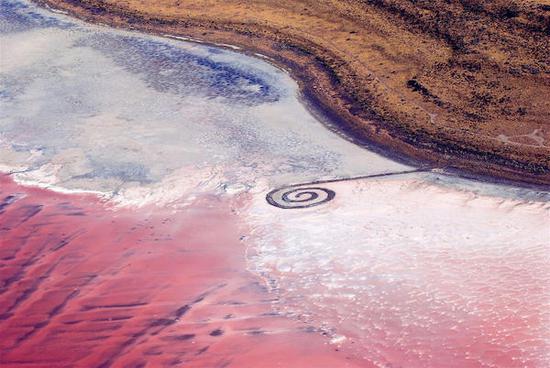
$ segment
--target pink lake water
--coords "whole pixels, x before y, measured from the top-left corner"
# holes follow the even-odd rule
[[[223,48],[89,25],[19,0],[0,0],[1,83],[0,134],[0,329],[0,365],[8,367],[160,367],[546,367],[550,365],[550,192],[462,179],[439,168],[421,168],[395,161],[353,144],[330,130],[322,117],[303,107],[296,84],[285,72],[261,60]]]

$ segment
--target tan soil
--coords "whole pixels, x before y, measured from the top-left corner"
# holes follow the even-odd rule
[[[448,168],[455,168],[477,174],[535,184],[550,184],[550,0],[514,0],[300,0],[224,0],[37,0],[87,20],[150,32],[183,35],[211,42],[237,45],[250,52],[262,53],[288,69],[298,81],[308,101],[320,108],[337,122],[339,128],[362,141],[396,154]]]

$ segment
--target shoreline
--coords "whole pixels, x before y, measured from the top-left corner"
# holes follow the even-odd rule
[[[136,31],[177,40],[181,38],[187,41],[224,48],[263,60],[289,73],[299,86],[299,99],[311,113],[319,119],[326,128],[353,143],[401,163],[421,167],[431,166],[450,172],[461,177],[486,182],[548,190],[550,186],[550,170],[542,174],[537,174],[521,168],[527,164],[510,160],[496,154],[462,147],[455,143],[442,144],[422,130],[413,135],[405,128],[386,122],[370,110],[368,119],[350,112],[358,107],[358,103],[346,95],[334,71],[313,54],[296,46],[274,41],[267,36],[251,34],[241,34],[233,30],[225,29],[223,25],[212,24],[205,26],[198,21],[155,18],[147,18],[145,14],[126,13],[123,8],[108,6],[100,11],[79,1],[31,0],[35,3],[51,11],[60,12],[83,21],[125,30]],[[314,60],[304,66],[299,63],[305,56]],[[539,167],[538,171],[545,171],[546,167]]]

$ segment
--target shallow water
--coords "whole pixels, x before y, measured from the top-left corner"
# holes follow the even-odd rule
[[[263,206],[252,206],[247,216],[254,225],[257,246],[251,255],[256,271],[266,276],[285,301],[280,307],[282,311],[302,317],[310,323],[323,326],[334,334],[332,341],[350,345],[359,354],[378,366],[437,367],[544,367],[548,362],[550,323],[550,296],[548,212],[547,204],[479,195],[466,191],[459,191],[432,184],[421,177],[410,176],[325,184],[338,195],[325,206],[293,211]]]
[[[301,104],[296,83],[283,71],[263,61],[222,48],[88,25],[21,1],[1,0],[1,54],[0,169],[18,183],[2,180],[2,293],[4,336],[5,363],[39,362],[117,365],[147,362],[155,366],[185,364],[278,366],[545,367],[550,363],[550,234],[550,193],[461,179],[435,171],[377,176],[417,170],[354,145],[331,131]],[[114,298],[124,316],[99,345],[88,335],[98,332],[86,305],[105,305]],[[70,347],[51,360],[35,351],[50,341]],[[86,254],[97,254],[78,282],[70,276]],[[202,311],[181,321],[173,317],[182,303]],[[192,349],[176,337],[183,334],[202,345]],[[255,356],[235,348],[253,345],[264,353]],[[26,287],[37,280],[55,296]],[[210,335],[227,315],[239,315],[223,323],[223,333]],[[71,344],[75,336],[86,341],[86,350]],[[290,188],[297,196],[284,197],[288,185],[315,182]],[[103,228],[113,237],[93,242]],[[103,254],[118,244],[122,247],[110,259]],[[141,280],[133,286],[138,292],[123,285],[131,279]],[[101,318],[119,318],[109,308]],[[266,200],[267,193],[283,187],[271,197],[272,206]],[[163,316],[168,328],[159,329],[159,316]],[[201,293],[208,296],[205,302],[193,303]],[[314,193],[298,194],[306,187],[315,187]],[[33,191],[22,185],[43,187],[46,191]],[[253,310],[238,314],[235,305]],[[50,241],[61,242],[61,247],[45,245]],[[281,360],[265,359],[276,352]],[[348,182],[332,179],[362,177]],[[73,207],[83,209],[75,218]],[[52,226],[50,217],[62,218]],[[24,321],[32,314],[34,325]]]
[[[17,13],[28,14],[21,20],[4,12],[2,43],[7,52],[3,53],[3,105],[1,123],[2,165],[19,166],[29,170],[18,178],[39,181],[68,188],[115,192],[161,182],[183,168],[209,170],[215,168],[230,181],[253,187],[259,176],[273,184],[312,179],[322,176],[356,175],[396,170],[405,167],[365,151],[330,133],[297,101],[297,85],[287,74],[263,61],[218,48],[83,25],[34,9],[18,9]],[[16,8],[17,2],[3,2],[7,10]],[[28,26],[24,32],[14,32],[22,24]]]

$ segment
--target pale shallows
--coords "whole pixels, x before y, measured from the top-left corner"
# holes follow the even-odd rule
[[[10,174],[17,183],[71,193],[78,203],[81,191],[100,196],[111,212],[101,212],[101,219],[115,218],[128,209],[137,219],[158,213],[181,221],[189,217],[211,232],[208,243],[215,251],[216,222],[205,223],[217,202],[223,210],[232,240],[247,247],[236,259],[247,261],[248,270],[233,271],[241,275],[251,271],[269,287],[270,295],[260,295],[273,313],[304,321],[308,330],[327,334],[327,350],[340,349],[371,366],[527,367],[540,368],[550,365],[550,277],[549,192],[486,184],[431,172],[343,181],[326,180],[401,172],[415,169],[355,145],[331,131],[300,102],[297,85],[286,73],[263,60],[223,48],[88,25],[36,7],[24,1],[1,0],[1,45],[0,171]],[[332,195],[317,207],[282,209],[266,202],[268,192],[288,186],[317,188]],[[144,235],[132,237],[130,253],[146,257],[136,249],[142,240],[168,260],[170,250],[180,249],[182,258],[191,247],[171,248],[179,239],[162,237],[162,248]],[[164,286],[160,277],[148,283],[149,290],[175,287],[173,278]],[[170,311],[173,294],[167,292],[162,307]],[[5,196],[2,203],[6,208],[20,197]],[[188,283],[185,272],[172,264],[181,274],[182,291]],[[74,303],[87,295],[85,291],[66,305],[78,311]],[[135,314],[146,320],[151,317],[146,310],[136,309]],[[160,261],[146,272],[165,272]],[[66,212],[75,212],[56,201],[52,193],[51,202]],[[277,324],[267,331],[285,334]],[[66,324],[67,332],[80,327]]]
[[[249,217],[256,231],[257,244],[250,256],[256,271],[265,276],[282,296],[281,310],[325,328],[335,334],[332,341],[349,346],[378,367],[545,367],[549,362],[550,332],[550,206],[546,203],[483,195],[474,191],[457,190],[457,179],[452,187],[430,183],[431,179],[421,174],[399,177],[331,183],[323,186],[337,193],[336,198],[323,206],[299,210],[285,210],[257,205],[251,208]]]
[[[397,170],[406,167],[359,148],[330,132],[304,108],[297,98],[297,85],[287,74],[264,61],[219,48],[84,25],[63,17],[57,17],[20,2],[3,1],[2,78],[4,85],[0,126],[0,165],[26,172],[18,178],[68,188],[120,193],[126,189],[155,185],[185,167],[211,172],[216,167],[216,175],[230,175],[232,180],[251,187],[259,176],[281,183],[314,179],[319,176],[356,175]],[[190,173],[182,173],[180,177],[185,179]]]

